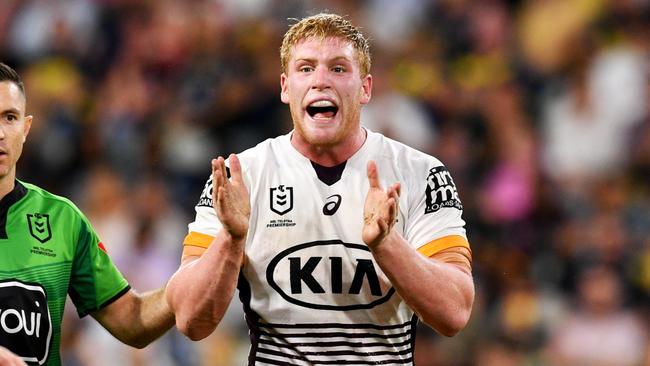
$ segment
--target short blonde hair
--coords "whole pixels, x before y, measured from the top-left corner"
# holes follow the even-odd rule
[[[317,37],[323,39],[331,37],[340,38],[349,41],[356,51],[360,72],[362,77],[370,73],[371,61],[369,41],[364,37],[359,28],[355,27],[346,19],[340,15],[324,13],[315,15],[304,18],[291,26],[284,36],[280,51],[282,71],[286,73],[292,49],[296,44],[305,39],[312,37]]]

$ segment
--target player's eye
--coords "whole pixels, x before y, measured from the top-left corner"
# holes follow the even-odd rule
[[[314,71],[314,68],[311,66],[303,66],[298,69],[302,72],[310,72]]]
[[[18,116],[14,114],[6,114],[4,117],[6,121],[12,123],[18,120]]]
[[[332,69],[335,73],[341,73],[345,72],[345,68],[341,66],[337,66]]]

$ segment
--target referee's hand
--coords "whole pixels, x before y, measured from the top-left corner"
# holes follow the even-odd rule
[[[0,366],[27,366],[27,364],[19,357],[10,351],[5,348],[0,346]]]

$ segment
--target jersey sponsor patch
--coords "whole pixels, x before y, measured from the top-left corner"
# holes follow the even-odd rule
[[[31,214],[27,214],[28,223],[30,234],[36,239],[43,244],[52,238],[52,233],[50,223],[50,219],[48,214],[36,213]]]
[[[382,276],[372,259],[372,255],[366,245],[343,242],[339,240],[317,241],[300,244],[287,249],[277,254],[268,265],[266,272],[267,282],[279,295],[292,304],[313,309],[340,311],[371,309],[388,301],[395,291],[388,282],[382,281]]]
[[[196,207],[213,207],[212,195],[213,187],[212,180],[212,176],[210,176],[205,185],[198,202]]]
[[[342,196],[338,194],[335,194],[328,197],[327,198],[325,205],[324,205],[322,210],[323,214],[327,216],[331,216],[335,214],[340,206],[342,201]]]
[[[0,281],[0,345],[11,350],[27,362],[33,362],[41,365],[46,362],[49,354],[52,332],[52,327],[46,292],[43,287],[37,284],[24,283],[16,280]]]
[[[212,174],[207,181],[202,192],[198,202],[196,206],[199,207],[213,207],[212,192],[213,194],[213,185]],[[229,167],[226,167],[226,174],[228,179],[230,179],[231,175]]]
[[[427,185],[425,190],[426,200],[425,214],[433,213],[444,207],[453,208],[460,210],[462,210],[462,204],[459,198],[457,190],[453,180],[450,174],[444,166],[439,166],[430,169],[429,174],[427,177]]]

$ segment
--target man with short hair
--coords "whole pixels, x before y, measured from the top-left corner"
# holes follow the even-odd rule
[[[68,199],[50,193],[34,185],[16,179],[16,165],[31,127],[33,117],[26,114],[26,97],[23,82],[14,69],[0,62],[0,365],[21,365],[17,357],[31,365],[61,365],[59,350],[62,318],[67,294],[71,298],[80,316],[91,315],[116,338],[130,346],[142,348],[160,336],[174,324],[174,317],[166,301],[164,288],[144,294],[136,293],[114,265],[94,230],[82,212]]]
[[[444,335],[453,336],[468,323],[474,296],[470,248],[466,237],[460,199],[451,176],[439,160],[360,126],[361,109],[371,98],[370,54],[367,39],[345,18],[332,14],[318,14],[298,21],[286,32],[281,49],[281,100],[289,106],[294,125],[292,133],[265,141],[239,155],[231,154],[227,163],[222,157],[212,160],[212,174],[196,207],[196,217],[185,240],[181,267],[169,282],[167,296],[176,316],[177,328],[195,341],[210,335],[222,318],[238,286],[252,340],[248,364],[412,364],[417,318]]]

